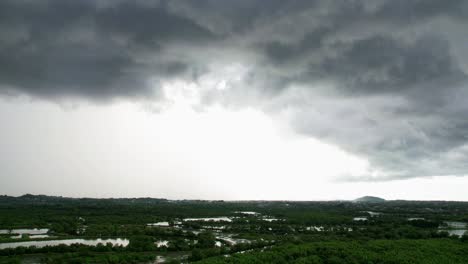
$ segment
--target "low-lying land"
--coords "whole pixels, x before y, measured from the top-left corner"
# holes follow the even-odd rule
[[[468,258],[468,237],[466,233],[468,218],[468,203],[460,202],[385,201],[377,199],[362,199],[356,202],[348,201],[313,202],[271,201],[241,201],[237,202],[153,199],[149,198],[129,199],[81,199],[45,196],[25,195],[20,197],[0,196],[0,263],[178,263],[182,262],[213,263],[443,263],[465,263]]]

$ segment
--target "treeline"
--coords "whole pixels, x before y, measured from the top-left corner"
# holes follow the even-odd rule
[[[136,199],[77,199],[58,197],[26,195],[21,197],[0,196],[0,229],[28,227],[51,227],[54,232],[75,235],[78,225],[100,225],[104,223],[111,225],[140,225],[148,223],[178,219],[198,217],[237,216],[236,211],[254,211],[259,213],[263,216],[269,216],[280,219],[284,219],[285,223],[293,225],[324,225],[353,224],[353,217],[360,216],[369,216],[368,211],[384,213],[379,217],[391,216],[392,220],[403,221],[410,217],[416,217],[430,219],[436,222],[447,221],[468,221],[468,203],[454,202],[391,201],[382,203],[357,203],[337,201],[327,202],[294,202],[280,201],[274,202],[262,201],[240,202],[204,201],[172,201],[161,199],[142,198]],[[250,216],[250,223],[262,221]]]

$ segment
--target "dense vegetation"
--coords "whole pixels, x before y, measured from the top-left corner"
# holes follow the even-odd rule
[[[331,264],[349,263],[362,264],[376,263],[387,264],[403,263],[412,264],[432,264],[447,263],[458,264],[467,263],[468,259],[468,245],[455,240],[441,239],[433,240],[378,240],[363,242],[354,241],[346,242],[342,241],[332,242],[319,242],[296,245],[281,246],[264,252],[251,252],[243,254],[237,254],[227,257],[223,257],[210,258],[197,262],[206,264],[229,263],[302,263],[320,264],[324,263]]]
[[[468,203],[455,202],[385,201],[377,199],[361,202],[332,201],[328,202],[251,201],[247,202],[200,201],[187,200],[177,201],[147,198],[131,199],[78,199],[44,196],[27,195],[19,197],[0,196],[0,230],[43,228],[48,230],[47,237],[35,238],[31,235],[0,232],[0,247],[3,243],[71,239],[121,238],[128,240],[128,245],[99,244],[95,246],[76,244],[36,247],[20,247],[0,249],[0,263],[19,263],[23,261],[49,263],[152,263],[157,259],[164,262],[237,263],[462,263],[468,259],[468,236],[449,235],[454,227],[446,222],[468,222]],[[215,218],[211,219],[186,219],[203,217]],[[158,223],[153,227],[149,223]]]

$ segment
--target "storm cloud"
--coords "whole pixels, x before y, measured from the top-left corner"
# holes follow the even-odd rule
[[[0,2],[0,93],[6,96],[21,94],[53,100],[76,98],[93,101],[130,100],[139,99],[165,101],[162,85],[173,80],[197,84],[199,99],[197,107],[213,104],[236,108],[256,107],[289,123],[296,131],[334,145],[368,160],[373,168],[368,174],[344,178],[348,180],[387,180],[429,176],[468,175],[468,52],[466,28],[468,24],[468,2],[459,0],[448,1],[438,0],[308,1],[222,1],[212,0],[190,1],[86,1],[58,0],[40,1],[13,0]],[[215,78],[215,86],[204,82],[204,78]]]

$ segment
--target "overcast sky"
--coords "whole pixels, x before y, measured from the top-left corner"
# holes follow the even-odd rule
[[[27,193],[71,196],[116,197],[145,196],[178,199],[281,199],[308,200],[352,199],[364,195],[375,195],[390,199],[428,199],[468,200],[468,33],[468,2],[461,0],[325,0],[321,1],[243,0],[152,1],[148,0],[2,0],[0,9],[0,193],[14,195]]]

